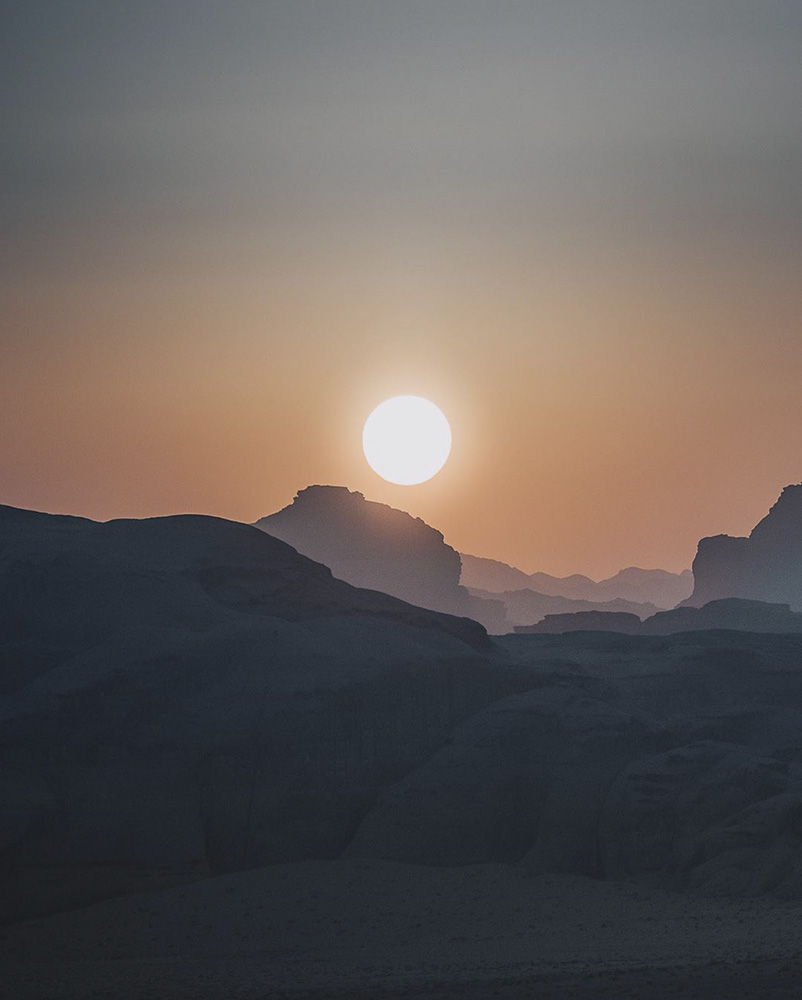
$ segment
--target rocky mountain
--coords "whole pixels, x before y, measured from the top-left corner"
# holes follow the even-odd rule
[[[701,539],[693,564],[694,592],[686,603],[697,607],[717,598],[737,597],[760,601],[788,603],[793,611],[802,611],[802,484],[787,486],[767,515],[757,524],[748,537],[714,536]]]
[[[475,619],[495,633],[508,631],[503,604],[474,597],[460,584],[461,562],[459,553],[445,542],[442,534],[422,520],[390,506],[366,500],[363,494],[341,487],[316,485],[301,490],[290,505],[257,521],[255,526],[293,546],[297,551],[330,568],[334,576],[355,586],[381,591],[422,607]]]
[[[567,616],[577,613],[608,613],[634,615],[638,620],[646,618],[654,614],[658,609],[654,604],[638,603],[619,599],[598,602],[541,594],[529,589],[501,592],[497,593],[469,588],[474,596],[487,600],[495,597],[503,602],[505,608],[507,621],[512,628],[521,625],[527,625],[542,621],[547,616]]]
[[[500,594],[504,592],[528,589],[542,595],[585,601],[595,604],[617,600],[638,604],[652,605],[660,609],[670,609],[688,597],[693,589],[693,577],[690,570],[677,574],[659,569],[648,570],[630,566],[611,577],[597,582],[578,573],[561,579],[541,572],[529,574],[496,560],[462,554],[462,584],[468,588]]]

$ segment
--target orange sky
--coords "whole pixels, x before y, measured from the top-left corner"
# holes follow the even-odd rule
[[[694,262],[685,254],[611,263],[591,279],[579,260],[536,265],[524,276],[467,269],[457,275],[397,274],[375,281],[368,258],[314,281],[315,295],[304,295],[302,276],[243,273],[234,278],[166,282],[154,273],[129,282],[111,274],[94,281],[31,279],[6,297],[9,321],[21,334],[0,375],[0,432],[4,503],[105,518],[198,510],[249,521],[279,508],[310,482],[341,484],[425,518],[461,551],[501,558],[525,569],[602,576],[629,564],[680,569],[689,564],[700,535],[748,530],[786,483],[802,479],[800,352],[797,329],[801,298],[791,265],[769,276],[756,260],[719,257],[712,247],[696,247]],[[426,395],[442,406],[454,428],[453,456],[439,477],[419,487],[391,487],[373,474],[361,457],[361,422],[379,400],[404,391]]]
[[[9,26],[4,63],[16,96],[2,196],[8,220],[0,284],[0,503],[106,518],[197,511],[250,521],[278,509],[312,482],[344,485],[424,518],[461,551],[502,559],[524,569],[606,576],[627,565],[684,569],[703,534],[748,532],[787,483],[802,481],[802,250],[798,8],[781,4],[760,23],[740,19],[738,4],[662,6],[633,19],[616,3],[569,3],[548,13],[512,4],[503,17],[470,0],[417,7],[358,4],[195,6],[179,20],[171,7],[112,9],[84,25],[80,11]],[[378,401],[401,392],[428,396],[445,411],[454,433],[453,457],[433,482],[416,487],[391,487],[370,471],[361,454],[361,424]]]

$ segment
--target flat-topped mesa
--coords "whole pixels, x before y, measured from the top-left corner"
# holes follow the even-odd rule
[[[461,562],[459,553],[445,542],[442,534],[421,519],[387,505],[366,500],[363,494],[340,486],[314,485],[301,490],[290,505],[255,522],[256,527],[288,543],[308,557],[329,567],[334,576],[359,587],[382,591],[419,606],[479,620],[493,631],[504,631],[504,609],[498,602],[475,599],[460,584]]]
[[[793,611],[802,611],[802,484],[786,486],[777,501],[747,537],[720,535],[701,539],[693,565],[695,585],[693,595],[684,603],[697,607],[719,598],[734,597],[778,603],[788,603]]]

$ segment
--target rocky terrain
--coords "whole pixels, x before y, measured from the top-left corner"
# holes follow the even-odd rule
[[[716,629],[656,635],[586,632],[490,637],[477,623],[412,606],[388,595],[352,587],[282,542],[251,526],[196,515],[106,523],[0,508],[0,658],[3,682],[0,787],[0,871],[5,929],[0,951],[15,998],[347,996],[515,996],[525,981],[544,996],[614,996],[628,982],[636,996],[688,996],[688,981],[721,980],[724,997],[770,995],[744,991],[755,971],[785,990],[794,972],[802,901],[802,635]],[[649,992],[643,965],[668,969],[678,992]]]
[[[334,486],[310,486],[298,493],[290,505],[257,521],[255,526],[293,546],[297,551],[330,568],[335,577],[357,586],[381,591],[422,607],[475,619],[495,633],[509,631],[503,604],[491,598],[486,600],[473,596],[460,584],[461,562],[459,553],[445,542],[440,532],[403,511],[365,499],[361,493]]]
[[[767,515],[757,524],[748,537],[715,536],[701,539],[693,565],[694,591],[686,603],[697,607],[717,598],[736,597],[761,601],[787,603],[793,611],[802,611],[802,484],[787,486]]]

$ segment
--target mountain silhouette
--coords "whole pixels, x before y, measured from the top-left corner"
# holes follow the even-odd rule
[[[635,567],[625,568],[613,576],[597,582],[584,575],[576,574],[561,578],[540,572],[529,574],[496,560],[462,554],[462,584],[470,588],[495,593],[528,589],[542,595],[587,601],[594,605],[618,599],[638,604],[651,605],[660,609],[671,609],[689,596],[693,588],[693,577],[690,569],[678,574],[659,569],[648,570]]]
[[[460,584],[461,564],[460,554],[445,542],[442,534],[421,519],[387,505],[366,500],[363,494],[343,487],[314,485],[300,491],[289,506],[254,523],[256,527],[286,542],[308,557],[327,566],[335,576],[356,586],[381,591],[420,606],[454,615],[470,617],[484,624],[492,633],[508,631],[503,604],[495,600],[484,600],[473,596]]]
[[[733,537],[725,534],[703,538],[699,543],[693,565],[694,589],[686,604],[698,607],[718,598],[737,597],[759,601],[787,603],[793,611],[802,611],[802,484],[786,486],[768,513],[754,528],[748,537]]]

